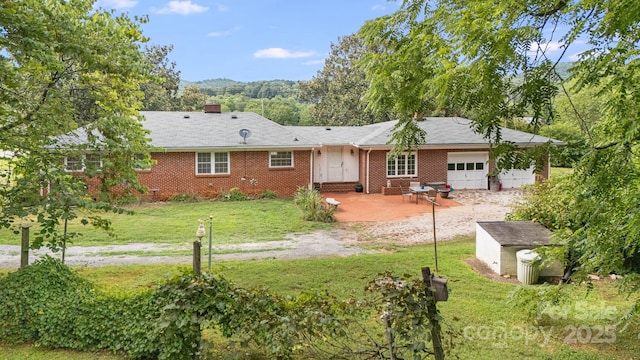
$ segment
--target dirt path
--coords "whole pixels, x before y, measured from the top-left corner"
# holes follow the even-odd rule
[[[403,220],[344,223],[332,231],[317,231],[311,234],[289,235],[287,240],[282,241],[215,246],[212,257],[213,261],[230,260],[282,259],[349,256],[373,252],[360,247],[365,245],[384,244],[408,245],[433,242],[433,222],[431,212]],[[442,209],[436,208],[436,236],[438,241],[446,241],[460,235],[466,235],[475,233],[475,222],[479,220],[502,220],[512,204],[523,196],[521,190],[507,190],[499,192],[479,191],[457,191],[452,194],[453,199],[463,205]],[[175,263],[190,264],[191,256],[153,256],[152,253],[176,250],[191,250],[167,245],[147,244],[130,244],[88,247],[68,247],[64,263],[76,266],[101,266],[162,263],[170,264]],[[0,245],[0,268],[14,268],[19,266],[20,258],[20,247],[11,245]],[[48,252],[44,250],[37,250],[30,253],[30,263]],[[151,256],[117,255],[128,252],[145,252]],[[202,254],[207,254],[207,243],[203,242]]]

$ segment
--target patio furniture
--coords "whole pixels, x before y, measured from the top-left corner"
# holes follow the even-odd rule
[[[409,188],[412,193],[416,194],[416,203],[417,205],[421,194],[424,194],[429,192],[430,191],[436,191],[435,189],[429,186],[420,185],[418,186],[410,186],[410,188]]]
[[[410,197],[410,201],[412,198],[414,193],[408,188],[403,188],[405,187],[400,186],[403,203],[405,197]]]
[[[439,205],[436,201],[438,190],[432,188],[425,194],[425,198],[429,201],[435,204],[435,205]]]
[[[337,208],[341,203],[334,198],[326,198],[325,201],[328,204],[333,207]]]

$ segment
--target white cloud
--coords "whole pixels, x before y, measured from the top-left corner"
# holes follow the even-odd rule
[[[386,10],[386,6],[382,5],[373,5],[371,8],[372,11],[384,11]]]
[[[238,26],[237,26],[233,28],[228,30],[215,32],[210,32],[206,35],[209,37],[224,37],[229,36],[238,31],[242,28]]]
[[[194,13],[199,13],[204,12],[208,10],[208,8],[191,2],[191,0],[181,1],[177,1],[173,0],[175,1],[170,1],[167,5],[162,8],[158,9],[153,9],[155,13],[162,14],[166,14],[175,13],[183,15],[188,15]]]
[[[569,60],[573,62],[578,61],[581,59],[581,53],[577,53],[573,54],[569,56]]]
[[[543,52],[547,53],[552,52],[559,50],[565,45],[559,42],[549,42],[547,43],[535,43],[531,44],[530,48],[530,52],[534,53],[539,52]]]
[[[138,1],[134,0],[102,0],[101,2],[107,7],[115,9],[131,8],[135,6],[136,6]]]
[[[316,54],[314,51],[293,51],[281,48],[269,48],[263,49],[254,52],[254,57],[259,58],[275,58],[282,59],[297,58],[301,58],[313,56]]]

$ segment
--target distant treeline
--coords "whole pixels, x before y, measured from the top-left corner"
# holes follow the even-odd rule
[[[284,98],[292,97],[297,98],[299,91],[297,81],[283,80],[255,81],[251,82],[241,82],[228,79],[209,79],[195,82],[191,82],[181,81],[181,88],[195,85],[199,87],[200,92],[208,96],[233,95],[243,95],[253,99],[271,99],[280,96]]]

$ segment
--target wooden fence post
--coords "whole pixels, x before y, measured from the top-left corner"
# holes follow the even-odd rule
[[[201,242],[199,241],[194,241],[193,246],[193,270],[194,274],[199,275],[201,274]]]
[[[431,289],[431,273],[429,267],[422,267],[422,276],[427,288],[426,289],[426,294],[429,298],[427,308],[429,321],[431,325],[431,334],[434,353],[436,360],[444,360],[444,352],[441,339],[441,329],[439,321],[437,319],[437,310],[435,297]]]
[[[29,228],[32,226],[29,224],[21,224],[22,231],[21,252],[21,257],[20,268],[26,268],[29,264]]]

